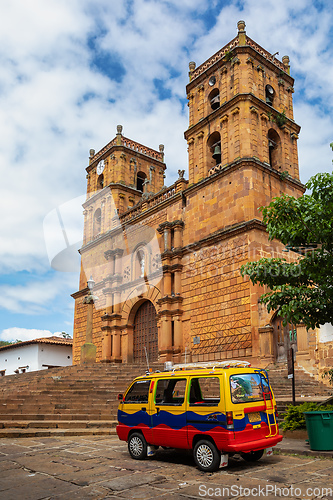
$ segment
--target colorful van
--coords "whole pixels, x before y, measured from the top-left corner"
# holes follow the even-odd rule
[[[159,446],[170,448],[192,449],[196,465],[203,471],[213,471],[228,464],[228,456],[238,452],[247,461],[255,461],[261,458],[266,449],[267,454],[272,454],[272,449],[282,438],[279,432],[276,414],[276,402],[265,370],[252,368],[248,362],[234,361],[211,363],[195,363],[174,365],[169,371],[150,373],[135,379],[128,388],[124,396],[120,393],[119,400],[117,433],[120,440],[128,441],[128,450],[133,459],[143,459],[153,454]]]

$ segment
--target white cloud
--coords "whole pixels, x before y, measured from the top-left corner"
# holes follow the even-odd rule
[[[63,307],[63,301],[68,302],[68,308],[73,301],[68,295],[73,292],[77,286],[77,276],[71,273],[54,273],[53,277],[46,279],[35,277],[26,283],[18,285],[0,285],[0,294],[2,298],[0,309],[8,311],[17,314],[33,315],[44,314],[49,310],[57,311],[59,307]]]
[[[0,334],[0,340],[12,342],[16,340],[26,341],[35,339],[40,338],[56,336],[61,336],[61,332],[57,332],[53,333],[48,330],[29,329],[25,328],[14,327],[8,328],[3,330]]]

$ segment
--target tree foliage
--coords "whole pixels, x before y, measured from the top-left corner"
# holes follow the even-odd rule
[[[279,308],[279,313],[285,320],[296,324],[302,322],[309,328],[314,328],[325,323],[333,323],[333,174],[321,173],[312,177],[306,185],[307,189],[312,190],[311,194],[306,194],[299,198],[283,195],[274,199],[267,207],[261,207],[264,222],[267,226],[270,240],[278,239],[292,251],[296,261],[289,263],[285,258],[267,258],[254,262],[250,262],[240,268],[243,276],[248,275],[253,284],[267,285],[270,290],[261,296],[261,301],[266,305],[269,312]]]

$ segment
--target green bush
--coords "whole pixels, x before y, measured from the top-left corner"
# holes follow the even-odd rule
[[[306,402],[297,406],[289,405],[285,413],[283,414],[284,420],[281,425],[284,430],[290,430],[290,431],[302,429],[306,429],[306,425],[305,418],[303,412],[308,411],[333,411],[333,405],[329,405],[321,406],[314,402]]]

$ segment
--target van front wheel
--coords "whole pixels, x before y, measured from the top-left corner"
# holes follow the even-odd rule
[[[253,451],[246,453],[245,452],[241,453],[241,456],[245,461],[250,462],[254,462],[258,460],[263,456],[264,450],[260,450],[256,451]]]
[[[215,471],[219,468],[220,462],[220,454],[215,445],[211,442],[207,440],[200,440],[195,446],[193,451],[194,457],[195,462],[199,469],[206,472],[211,472]]]
[[[141,433],[133,433],[130,437],[128,441],[128,450],[132,458],[138,460],[142,460],[146,458],[147,454],[147,444],[145,439]]]

